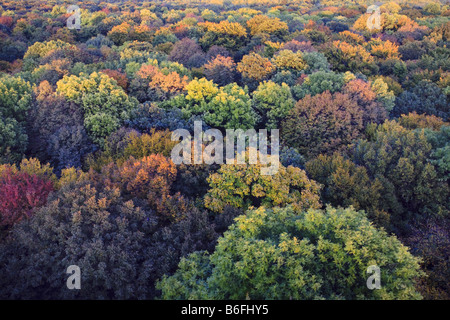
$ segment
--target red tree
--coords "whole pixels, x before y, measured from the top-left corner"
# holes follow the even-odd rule
[[[0,177],[0,226],[4,226],[8,227],[18,222],[24,218],[29,218],[33,213],[35,209],[45,204],[49,194],[53,189],[53,182],[42,178],[34,174],[23,172],[14,173],[11,169],[4,171]]]

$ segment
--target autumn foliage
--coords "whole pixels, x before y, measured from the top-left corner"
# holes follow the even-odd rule
[[[125,74],[119,71],[115,70],[107,69],[106,69],[99,71],[106,74],[110,77],[117,81],[117,84],[123,88],[125,91],[127,88],[128,84],[128,80]]]
[[[406,115],[402,115],[398,120],[400,125],[406,128],[411,129],[420,129],[429,128],[433,130],[439,130],[443,126],[448,126],[450,123],[445,122],[440,118],[433,115],[417,114],[415,111]]]
[[[447,1],[404,0],[376,2],[326,0],[262,0],[80,1],[81,25],[72,30],[69,22],[78,15],[60,1],[28,0],[4,0],[0,2],[0,299],[151,299],[155,298],[212,299],[449,299],[450,293],[448,282],[450,199],[450,10]],[[231,162],[231,130],[239,142],[245,141],[253,149],[252,133],[259,133],[258,151],[265,150],[264,129],[273,135],[267,151],[272,157],[269,165]],[[81,266],[83,290],[66,290],[64,271],[70,263]],[[203,164],[185,157],[182,165],[173,162],[187,146],[194,146],[193,138],[202,138]],[[369,290],[366,285],[368,264],[381,266],[382,289]],[[371,25],[380,12],[380,26],[372,29]],[[188,144],[172,141],[179,133]],[[199,120],[204,134],[198,135]]]
[[[210,209],[216,212],[221,212],[226,205],[247,209],[253,206],[264,206],[268,207],[277,206],[285,206],[292,203],[298,209],[318,208],[320,205],[318,193],[320,188],[315,181],[309,180],[305,172],[301,169],[290,166],[286,168],[281,166],[275,175],[261,175],[261,164],[237,164],[235,165],[222,165],[218,172],[211,175],[208,179],[210,188],[205,197],[205,206]]]
[[[204,73],[207,79],[213,81],[219,85],[224,86],[230,83],[234,80],[236,73],[236,64],[231,57],[225,57],[221,55],[217,55],[215,58],[204,65]]]
[[[363,133],[363,113],[356,102],[351,99],[348,95],[340,93],[331,94],[327,91],[323,93],[313,96],[308,95],[297,103],[286,118],[282,125],[282,136],[287,143],[292,146],[298,148],[301,153],[311,157],[315,156],[321,153],[325,153],[329,154],[342,149]]]
[[[286,23],[279,20],[279,18],[270,18],[264,15],[257,15],[247,21],[247,25],[250,29],[251,34],[254,35],[261,33],[276,34],[280,35],[288,31],[288,27]]]
[[[155,155],[154,154],[138,159],[131,157],[120,166],[113,163],[106,166],[102,169],[102,174],[105,178],[104,183],[109,186],[118,188],[123,191],[124,195],[130,197],[136,197],[147,200],[149,206],[157,211],[158,215],[165,217],[172,220],[179,219],[187,205],[179,194],[171,195],[171,184],[175,181],[177,170],[172,161],[161,155]]]
[[[270,75],[275,71],[275,67],[269,59],[263,57],[256,53],[251,53],[251,54],[244,56],[241,62],[238,62],[237,69],[242,75],[244,77],[255,80],[260,81],[266,78]]]
[[[54,190],[54,184],[49,175],[45,174],[45,169],[41,171],[40,164],[33,162],[24,162],[19,170],[14,166],[4,165],[0,166],[0,227],[10,227],[21,220],[30,218],[37,208],[45,204],[49,193]]]
[[[187,84],[188,84],[188,80],[187,76],[181,76],[175,71],[168,74],[167,75],[161,72],[156,72],[151,79],[149,86],[152,88],[159,89],[166,93],[171,94],[178,93],[184,90]]]

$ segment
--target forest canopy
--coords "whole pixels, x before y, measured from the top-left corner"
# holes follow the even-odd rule
[[[367,1],[307,0],[261,0],[79,1],[71,10],[65,0],[0,0],[0,299],[411,299],[450,300],[450,31],[450,3],[443,1],[382,1],[371,6]],[[242,163],[194,162],[194,152],[179,164],[171,157],[178,143],[172,136],[181,130],[187,137],[195,136],[198,122],[204,135],[199,145],[187,143],[186,150],[210,151],[229,130],[245,134],[227,139],[233,156],[241,152],[246,158]],[[277,171],[269,176],[262,173],[263,161],[250,162],[251,132],[277,134],[265,147],[277,153]],[[79,266],[83,290],[70,290],[66,285],[68,266]],[[381,288],[369,288],[367,268],[380,270]],[[235,139],[244,143],[244,150],[234,149]],[[214,157],[225,158],[215,150]]]

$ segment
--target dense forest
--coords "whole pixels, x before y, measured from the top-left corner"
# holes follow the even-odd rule
[[[371,4],[365,1],[276,0],[120,1],[0,0],[0,299],[405,299],[450,300],[450,2],[406,0]],[[176,145],[172,132],[182,129],[192,134],[199,120],[205,130],[213,128],[224,134],[230,129],[279,131],[279,167],[274,175],[261,174],[264,163],[206,163],[174,163],[171,156]],[[66,286],[69,265],[81,269],[81,290],[72,290]],[[368,287],[369,266],[378,267],[381,286]],[[200,148],[207,149],[214,142],[204,141]]]

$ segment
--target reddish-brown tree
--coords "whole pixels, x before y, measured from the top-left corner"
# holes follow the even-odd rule
[[[331,154],[335,151],[343,148],[361,135],[363,130],[363,113],[361,109],[354,100],[352,100],[348,94],[336,93],[332,94],[328,91],[314,96],[309,95],[297,102],[296,106],[292,109],[282,125],[281,129],[283,138],[287,145],[298,149],[298,151],[308,157],[314,157],[321,153],[327,154]]]
[[[0,173],[0,227],[9,227],[23,219],[31,216],[36,208],[45,204],[49,193],[53,190],[53,182],[35,174],[30,174],[27,172],[15,172],[12,168],[8,168]]]

